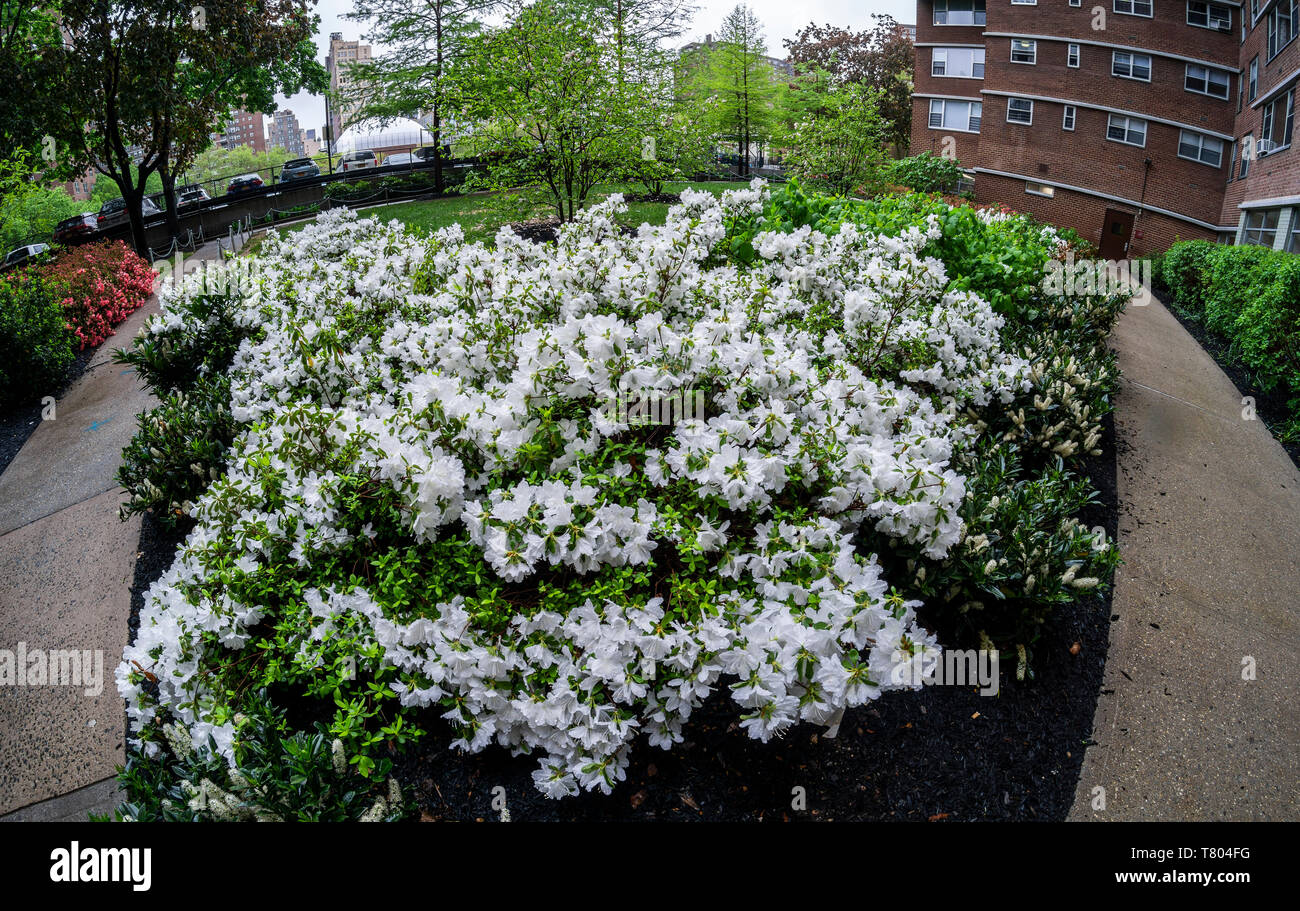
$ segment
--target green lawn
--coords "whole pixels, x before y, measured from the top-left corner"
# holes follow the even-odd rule
[[[467,196],[396,204],[359,210],[361,214],[377,218],[385,222],[394,219],[421,233],[430,233],[459,222],[470,241],[490,239],[503,223],[521,220],[518,216],[502,212],[490,195],[471,195]],[[669,208],[668,203],[630,203],[622,221],[635,227],[643,223],[662,224]],[[706,182],[672,183],[665,185],[665,193],[678,194],[688,186],[720,194],[726,189],[744,187],[742,182]],[[633,194],[645,191],[638,185],[611,185],[596,188],[595,199],[602,199],[614,192]],[[532,218],[552,215],[554,211],[542,205],[531,213]],[[293,233],[310,222],[304,221],[278,230]]]

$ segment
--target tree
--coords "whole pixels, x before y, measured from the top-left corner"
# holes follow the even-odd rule
[[[804,70],[823,70],[845,82],[861,83],[879,90],[880,113],[890,124],[888,138],[898,154],[905,154],[909,146],[912,102],[912,78],[915,62],[915,49],[902,27],[890,16],[873,14],[873,27],[858,33],[828,25],[822,26],[810,25],[799,32],[794,40],[785,42],[790,62]]]
[[[663,42],[677,38],[682,34],[693,16],[696,8],[689,0],[593,0],[594,8],[607,23],[607,36],[612,49],[616,74],[620,82],[655,75],[645,68],[647,64],[659,67],[665,62],[662,50]]]
[[[432,137],[435,190],[443,190],[447,126],[463,108],[461,90],[463,70],[474,38],[482,32],[481,17],[502,6],[501,0],[357,0],[347,18],[367,23],[365,39],[383,48],[381,55],[369,61],[350,65],[350,86],[343,99],[358,104],[358,118],[381,120],[426,115]]]
[[[116,182],[125,200],[134,247],[143,255],[147,252],[141,207],[149,175],[159,173],[169,197],[169,222],[176,231],[173,175],[206,145],[212,124],[227,113],[234,99],[251,95],[262,97],[300,63],[317,20],[309,12],[315,0],[206,0],[198,7],[188,0],[59,0],[59,20],[63,36],[57,76],[35,88],[56,111],[49,119],[59,140],[59,162],[75,171],[89,166]],[[320,82],[324,74],[308,74]]]
[[[183,184],[203,184],[245,173],[261,173],[266,175],[265,179],[269,183],[271,170],[280,167],[295,156],[283,148],[276,147],[260,152],[242,145],[227,149],[217,145],[212,145],[193,159],[182,178]]]
[[[10,193],[0,200],[0,251],[6,252],[14,247],[27,243],[49,242],[52,238],[54,228],[61,221],[82,211],[81,206],[61,187],[47,188],[33,182],[27,182],[18,191]]]
[[[601,42],[601,23],[592,19],[589,7],[560,0],[540,0],[530,5],[513,0],[511,21],[474,42],[468,96],[477,100],[466,112],[476,123],[469,147],[488,164],[488,185],[500,191],[539,188],[562,222],[573,218],[597,183],[617,174],[629,155],[641,147],[635,119],[629,112],[631,97],[620,90],[617,75]]]
[[[791,172],[808,184],[824,188],[838,195],[870,195],[878,191],[884,181],[887,159],[883,146],[889,124],[881,118],[879,111],[880,91],[862,83],[838,82],[822,72],[816,82],[820,102],[813,114],[796,124],[787,158]]]
[[[699,50],[705,56],[701,64],[687,63],[703,81],[703,91],[714,103],[715,126],[722,136],[735,143],[741,175],[747,174],[752,153],[769,142],[778,121],[777,106],[779,91],[773,68],[766,54],[761,22],[745,4],[739,4],[725,18],[715,43]]]
[[[316,46],[311,38],[318,20],[308,12],[314,0],[281,0],[266,14],[287,16],[273,28],[258,28],[231,43],[209,45],[207,55],[194,48],[181,57],[167,92],[156,95],[157,118],[169,125],[169,147],[158,163],[167,220],[173,238],[179,234],[176,200],[176,177],[188,170],[196,157],[210,147],[214,111],[223,129],[233,107],[273,113],[277,91],[290,96],[305,88],[315,94],[326,91],[328,76],[316,58]],[[271,164],[278,165],[290,157],[286,154]]]
[[[43,141],[51,112],[45,98],[31,87],[50,83],[56,74],[62,41],[53,11],[42,0],[0,0],[0,157],[7,163],[0,167],[0,199],[15,189],[14,181],[27,180],[42,151],[47,155],[39,165],[49,171],[52,164],[52,150]]]

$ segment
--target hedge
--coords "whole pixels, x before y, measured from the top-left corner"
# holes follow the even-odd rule
[[[1286,396],[1289,416],[1279,433],[1283,440],[1300,439],[1300,256],[1257,246],[1222,246],[1200,240],[1176,243],[1162,260],[1160,280],[1169,290],[1174,309],[1228,341],[1228,354],[1233,363],[1249,370],[1264,391]]]

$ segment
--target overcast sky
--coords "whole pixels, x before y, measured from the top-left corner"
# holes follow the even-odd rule
[[[813,22],[861,30],[870,24],[873,12],[887,14],[904,23],[914,23],[916,6],[913,0],[788,0],[750,0],[749,5],[764,24],[768,53],[777,56],[784,56],[783,39],[791,39],[804,25]],[[317,36],[318,58],[323,65],[328,47],[328,36],[338,30],[348,40],[358,40],[365,26],[342,17],[353,8],[352,0],[320,0],[316,8],[321,20]],[[737,0],[696,0],[699,8],[688,29],[686,40],[695,40],[709,33],[716,33],[723,18],[736,4]],[[304,94],[277,98],[280,108],[293,110],[302,129],[316,129],[319,135],[325,119],[323,97]]]

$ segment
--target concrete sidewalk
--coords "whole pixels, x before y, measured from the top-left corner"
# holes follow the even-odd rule
[[[1159,301],[1143,291],[1120,320],[1113,341],[1125,379],[1116,404],[1120,549],[1124,562],[1117,574],[1105,681],[1094,721],[1094,745],[1087,750],[1071,819],[1106,820],[1300,820],[1300,516],[1300,473],[1260,421],[1244,418],[1242,394]]]
[[[0,649],[25,652],[74,649],[102,657],[102,678],[87,686],[0,686],[0,819],[85,817],[86,811],[109,811],[121,801],[111,780],[125,759],[124,709],[112,676],[127,642],[130,596],[140,532],[139,516],[123,524],[117,511],[125,496],[115,481],[122,451],[135,433],[137,415],[156,403],[132,370],[112,363],[113,351],[128,346],[158,306],[156,295],[124,322],[94,356],[87,369],[56,404],[54,420],[42,421],[0,478]],[[190,259],[217,259],[216,242],[201,248]]]

